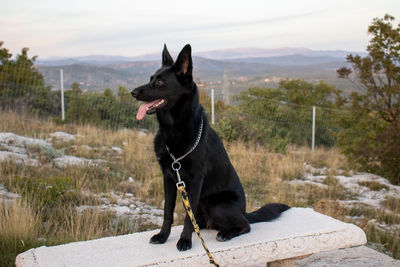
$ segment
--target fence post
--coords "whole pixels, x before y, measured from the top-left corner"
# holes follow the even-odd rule
[[[63,75],[63,69],[60,69],[60,81],[61,97],[61,103],[62,121],[66,120],[65,119],[65,114],[64,97],[64,92]]]
[[[211,111],[212,125],[216,124],[215,123],[215,119],[214,106],[214,89],[211,89]]]
[[[316,108],[314,105],[312,108],[312,145],[311,143],[312,152],[314,152],[315,140],[315,120],[316,112]]]

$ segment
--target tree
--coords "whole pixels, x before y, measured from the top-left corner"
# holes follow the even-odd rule
[[[361,165],[363,169],[385,175],[394,183],[400,183],[400,64],[400,24],[396,27],[392,26],[393,16],[387,14],[382,18],[374,18],[367,31],[371,37],[367,50],[369,55],[364,57],[351,54],[347,56],[347,61],[352,64],[352,69],[344,67],[337,70],[338,77],[349,79],[358,84],[361,92],[352,92],[350,106],[351,116],[341,118],[340,122],[345,128],[339,135],[340,144],[344,152]]]
[[[245,141],[254,141],[266,144],[272,149],[279,151],[285,150],[285,147],[289,144],[295,144],[300,146],[311,144],[312,106],[315,105],[324,107],[328,109],[318,109],[317,114],[316,145],[332,146],[334,143],[333,133],[336,129],[331,108],[343,102],[338,89],[323,82],[313,84],[302,80],[291,80],[287,79],[280,82],[278,88],[258,88],[254,87],[242,92],[235,100],[239,101],[239,106],[230,109],[230,114],[226,114],[223,118],[219,120],[216,129],[223,139],[234,140],[239,138]]]
[[[103,93],[104,97],[111,99],[113,98],[113,92],[111,88],[106,88]]]
[[[261,88],[250,88],[248,92],[243,92],[238,99],[245,99],[249,94],[259,98],[272,99],[275,101],[279,101],[295,105],[296,106],[314,106],[333,107],[343,105],[344,100],[341,96],[342,91],[333,86],[327,84],[322,81],[314,84],[298,79],[287,79],[279,82],[279,85],[277,89]]]
[[[12,56],[12,54],[10,54],[8,49],[4,48],[2,48],[2,47],[4,43],[3,41],[0,41],[0,57],[1,65],[3,66],[7,64],[10,60]]]
[[[130,92],[123,86],[119,86],[118,88],[117,95],[117,100],[120,102],[132,102],[132,96]]]
[[[30,108],[36,111],[43,112],[49,112],[52,108],[52,101],[49,100],[50,96],[50,87],[45,86],[44,77],[34,65],[34,63],[37,57],[33,56],[31,59],[28,55],[29,48],[22,48],[21,53],[17,55],[15,59],[12,59],[12,55],[7,49],[2,47],[3,43],[0,40],[0,93],[1,99],[0,103],[3,108],[9,107],[14,108]]]
[[[73,84],[72,82],[71,89],[72,94],[78,95],[82,94],[82,91],[79,85],[79,83],[75,82]]]

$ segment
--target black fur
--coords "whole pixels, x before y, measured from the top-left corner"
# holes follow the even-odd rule
[[[162,66],[151,78],[150,82],[133,90],[132,95],[139,101],[149,102],[159,99],[167,101],[158,108],[148,110],[147,114],[156,113],[159,124],[159,130],[154,141],[154,149],[164,177],[165,202],[164,211],[164,221],[160,232],[152,237],[150,242],[155,244],[164,243],[169,236],[172,223],[177,191],[175,184],[177,180],[175,172],[171,168],[172,160],[166,149],[166,144],[172,153],[176,158],[187,152],[193,145],[197,137],[200,124],[203,117],[204,124],[200,143],[194,151],[181,161],[182,168],[180,172],[188,193],[191,205],[200,228],[211,228],[218,229],[217,240],[225,241],[250,231],[250,223],[268,221],[276,218],[290,207],[284,204],[267,204],[258,210],[247,214],[244,190],[220,139],[211,127],[199,101],[198,89],[193,81],[191,49],[190,45],[186,45],[180,53],[175,64],[165,45],[162,55]],[[186,250],[191,248],[191,239],[193,228],[190,219],[186,216],[183,231],[177,245],[178,250]]]

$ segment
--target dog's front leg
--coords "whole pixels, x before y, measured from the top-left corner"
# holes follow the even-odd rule
[[[184,223],[184,227],[179,240],[178,239],[177,246],[178,250],[183,251],[190,249],[192,246],[192,240],[191,242],[192,235],[194,228],[189,216],[186,214],[185,220]],[[197,182],[199,183],[192,183],[190,188],[187,188],[189,199],[189,200],[193,213],[196,215],[199,202],[201,190],[201,181]]]
[[[165,203],[164,206],[164,219],[163,224],[159,233],[155,235],[150,239],[150,243],[156,244],[160,244],[165,243],[168,238],[170,234],[171,226],[173,223],[173,218],[174,220],[173,213],[175,208],[176,198],[176,193],[177,191],[175,183],[170,177],[166,176],[165,175],[164,182]]]

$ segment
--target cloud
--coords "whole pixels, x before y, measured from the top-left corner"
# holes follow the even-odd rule
[[[372,0],[356,1],[341,0],[333,1],[305,0],[296,4],[289,0],[272,1],[264,0],[255,0],[250,2],[205,0],[198,2],[176,0],[162,1],[144,1],[116,0],[112,2],[101,0],[71,0],[67,2],[50,0],[22,1],[11,1],[0,10],[0,35],[5,44],[11,44],[11,49],[18,50],[24,46],[31,47],[33,52],[43,57],[51,55],[116,54],[134,55],[156,51],[165,42],[178,45],[190,42],[197,45],[197,49],[202,50],[206,49],[250,46],[257,47],[306,46],[319,49],[324,47],[353,50],[365,46],[366,30],[373,17],[381,16],[389,10],[394,14],[400,12],[400,5],[394,0],[383,0],[383,5]]]
[[[197,18],[183,25],[180,21],[187,21],[188,17],[181,16],[160,25],[159,23],[144,23],[139,25],[134,23],[130,24],[115,24],[104,27],[89,30],[86,26],[86,30],[77,32],[62,42],[65,46],[94,44],[98,45],[112,43],[134,42],[138,40],[152,38],[160,40],[170,39],[172,35],[175,39],[184,36],[203,35],[209,33],[216,33],[223,34],[219,37],[222,38],[225,33],[240,31],[246,31],[248,32],[257,27],[271,27],[275,24],[281,23],[312,16],[315,12],[309,12],[300,14],[260,19],[246,20],[238,21],[234,20],[217,22],[202,22],[205,21]]]

